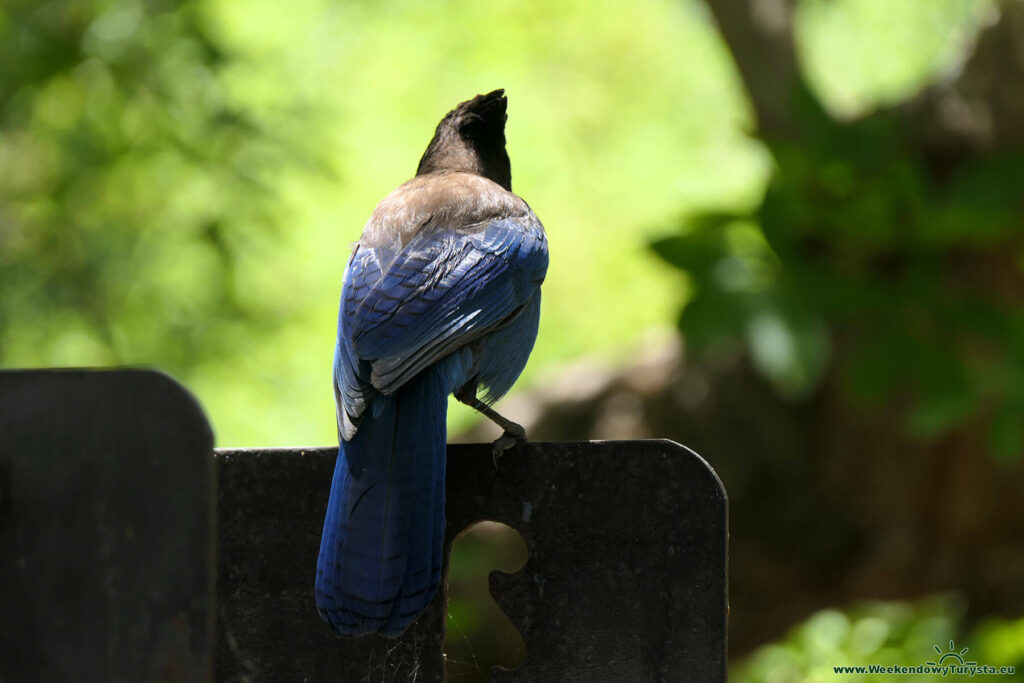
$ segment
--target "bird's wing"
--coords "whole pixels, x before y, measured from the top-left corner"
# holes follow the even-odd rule
[[[378,284],[382,276],[382,254],[374,249],[366,249],[357,245],[344,272],[334,362],[334,388],[339,436],[345,440],[351,439],[355,434],[366,407],[376,393],[370,381],[372,369],[368,361],[359,357],[353,347],[350,329],[358,303],[370,289]]]
[[[547,247],[543,229],[533,214],[490,221],[473,230],[443,230],[419,233],[394,256],[378,248],[355,254],[346,274],[339,328],[339,357],[335,373],[341,401],[362,413],[368,388],[385,395],[393,392],[427,366],[506,322],[530,300],[542,281],[547,268]]]

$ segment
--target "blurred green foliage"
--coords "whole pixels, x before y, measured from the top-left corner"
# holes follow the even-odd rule
[[[280,223],[275,216],[274,174],[282,168],[311,162],[314,157],[231,102],[218,72],[227,58],[198,15],[194,3],[54,0],[5,3],[0,15],[0,350],[5,365],[95,365],[151,363],[180,376],[202,362],[219,362],[268,337],[288,319],[288,299],[264,295],[250,266],[253,255],[271,248]]]
[[[829,111],[843,119],[881,105],[903,101],[931,82],[954,75],[961,63],[963,55],[979,27],[991,20],[998,0],[930,0],[926,2],[893,2],[889,0],[799,0],[795,5],[795,38],[801,57],[803,74],[809,85],[827,104]]]
[[[0,8],[0,366],[147,364],[169,370],[197,394],[211,415],[219,445],[285,445],[329,442],[334,436],[329,373],[340,276],[350,247],[377,200],[411,174],[438,118],[461,98],[504,85],[510,96],[509,144],[515,185],[548,226],[552,252],[540,338],[521,385],[535,381],[544,367],[590,352],[621,354],[644,330],[664,323],[688,296],[688,281],[645,250],[667,215],[726,207],[745,216],[756,204],[768,171],[764,150],[739,132],[751,120],[728,55],[700,1],[650,0],[637,4],[452,1],[441,8],[408,1],[379,7],[314,0],[234,3],[219,0],[17,0]],[[801,4],[800,34],[810,71],[821,70],[820,87],[838,107],[857,108],[913,87],[950,63],[973,0],[942,0],[917,9],[880,37],[862,30],[877,18],[879,0]],[[786,387],[807,387],[827,357],[823,321],[796,313],[792,301],[784,313],[751,318],[760,360]],[[726,229],[749,257],[731,260],[724,270],[746,268],[758,260],[758,226],[748,221]],[[891,50],[883,70],[866,59],[836,59],[834,41]],[[1005,451],[1020,437],[1010,418],[992,427]],[[468,409],[454,407],[453,426],[473,418]],[[694,326],[696,336],[716,334],[714,321]],[[775,277],[769,256],[756,277]],[[708,300],[690,307],[694,318]]]
[[[460,533],[452,547],[448,578],[448,615],[445,640],[445,649],[447,680],[451,682],[488,680],[487,674],[494,665],[512,669],[522,664],[527,653],[522,636],[490,595],[490,572],[496,569],[511,575],[522,569],[528,558],[526,542],[516,530],[496,522],[479,522]]]
[[[690,274],[696,293],[681,314],[680,326],[691,347],[708,353],[744,348],[757,368],[784,394],[798,399],[812,393],[833,367],[848,394],[862,406],[906,406],[905,423],[911,436],[936,438],[976,421],[987,425],[991,453],[1004,460],[1019,457],[1024,449],[1024,312],[1018,287],[1024,280],[1024,151],[997,151],[944,173],[916,147],[908,121],[884,110],[847,123],[829,116],[810,93],[804,93],[798,108],[799,139],[766,141],[777,164],[761,205],[752,213],[697,214],[677,235],[653,243],[658,255]]]
[[[1015,666],[1018,673],[1024,670],[1024,620],[987,620],[965,634],[960,624],[963,604],[953,596],[933,597],[916,603],[875,602],[856,605],[844,610],[829,609],[817,613],[789,631],[781,641],[763,647],[730,668],[730,680],[740,683],[812,683],[828,681],[931,681],[950,680],[940,674],[918,675],[883,674],[837,675],[832,667],[878,665],[918,666],[937,659],[936,646],[946,653],[949,641],[955,641],[957,651],[968,648],[965,660],[992,667]],[[1016,680],[1016,676],[995,676],[994,680]]]
[[[515,189],[530,201],[549,229],[552,251],[540,339],[522,384],[532,382],[541,367],[591,352],[616,353],[645,329],[666,323],[677,304],[681,279],[645,249],[660,220],[678,208],[753,201],[766,169],[762,152],[738,130],[747,117],[738,82],[700,2],[650,0],[627,7],[616,3],[454,2],[439,6],[409,1],[382,6],[302,0],[284,6],[275,1],[28,0],[4,4],[0,14],[0,362],[4,367],[145,364],[169,370],[201,398],[222,446],[322,444],[335,439],[330,372],[340,278],[353,241],[378,200],[411,175],[438,119],[456,103],[476,93],[505,86],[510,96],[509,142]],[[606,302],[625,295],[634,305],[610,308]],[[472,417],[455,408],[455,425]]]

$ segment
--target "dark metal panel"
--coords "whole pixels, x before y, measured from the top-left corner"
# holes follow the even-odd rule
[[[197,403],[182,387],[163,374],[141,370],[110,371],[0,371],[0,681],[207,681],[212,639],[213,494],[212,433]]]
[[[484,519],[502,522],[522,532],[531,554],[528,563],[517,575],[492,574],[492,594],[526,639],[527,662],[515,671],[494,673],[494,681],[558,681],[725,681],[726,664],[726,497],[718,477],[698,455],[669,441],[528,444],[507,453],[496,472],[487,445],[449,445],[447,495],[447,547],[463,528]],[[442,681],[443,603],[440,592],[424,615],[400,638],[335,639],[315,613],[312,591],[315,562],[336,448],[300,450],[218,450],[219,481],[220,619],[217,671],[219,681],[248,676],[251,680]]]
[[[318,549],[337,448],[311,449],[218,450],[218,629],[216,673],[217,681],[443,681],[442,651],[444,619],[443,597],[436,598],[426,612],[399,640],[370,636],[346,639],[336,637],[315,611],[313,590]]]
[[[401,638],[336,639],[315,613],[312,593],[316,554],[337,449],[221,450],[211,459],[212,434],[196,402],[179,386],[158,372],[122,371],[25,371],[0,374],[0,681],[200,681],[210,670],[213,464],[218,472],[216,680],[443,681],[444,592]],[[668,441],[527,444],[508,452],[495,471],[487,444],[449,446],[447,547],[463,528],[488,518],[520,530],[531,552],[527,565],[515,575],[492,573],[492,594],[526,639],[527,660],[518,670],[493,675],[499,681],[720,681],[725,679],[726,587],[726,498],[716,474],[693,452]]]
[[[526,540],[530,556],[524,568],[514,575],[492,572],[491,586],[497,602],[522,633],[526,644],[526,663],[512,672],[495,672],[492,680],[513,682],[577,681],[614,682],[669,681],[724,681],[726,673],[726,568],[727,528],[725,491],[711,467],[692,451],[668,441],[535,443],[505,457],[497,473],[487,463],[486,450],[471,446],[450,448],[450,490],[457,500],[449,499],[450,533],[482,518],[493,519],[518,529]]]

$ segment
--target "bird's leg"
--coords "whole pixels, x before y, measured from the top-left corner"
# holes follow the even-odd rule
[[[525,429],[520,425],[504,417],[488,406],[476,396],[477,385],[474,381],[460,388],[455,394],[457,400],[475,409],[503,429],[503,434],[492,445],[492,456],[495,468],[497,468],[499,459],[505,451],[520,443],[524,443],[528,440]]]

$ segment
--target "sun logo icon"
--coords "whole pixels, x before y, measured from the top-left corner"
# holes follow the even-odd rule
[[[928,660],[925,664],[933,666],[948,666],[952,665],[967,666],[975,666],[978,662],[966,662],[963,657],[970,649],[966,647],[958,652],[955,649],[954,640],[949,640],[949,651],[943,652],[937,645],[933,647],[940,656],[937,662]],[[950,659],[955,661],[946,661]]]

